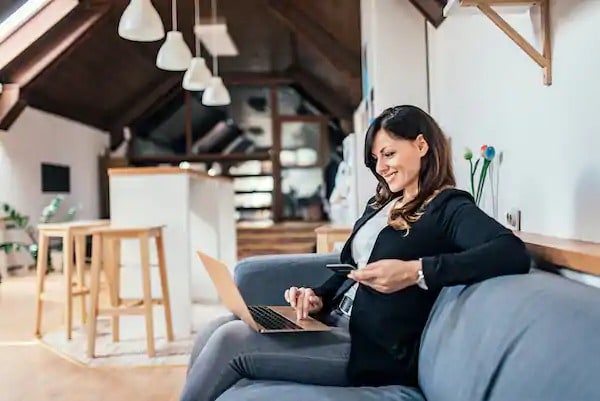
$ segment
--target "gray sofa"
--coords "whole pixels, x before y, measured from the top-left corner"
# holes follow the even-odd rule
[[[585,401],[600,400],[600,290],[545,272],[535,270],[527,275],[501,277],[468,287],[460,286],[444,289],[434,307],[423,335],[419,365],[420,389],[395,386],[372,388],[335,388],[280,382],[242,380],[219,397],[218,401],[252,401],[257,400],[297,401],[316,400],[455,401]],[[293,255],[249,258],[239,263],[235,272],[236,281],[246,301],[252,304],[283,304],[282,291],[291,285],[315,286],[329,275],[322,265],[339,260],[337,255]]]

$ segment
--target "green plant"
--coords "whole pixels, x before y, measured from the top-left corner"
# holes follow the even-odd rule
[[[35,228],[29,224],[30,222],[29,217],[18,212],[14,207],[7,203],[1,202],[0,209],[4,215],[1,218],[7,228],[16,228],[23,229],[31,240],[31,244],[16,241],[0,243],[0,250],[8,254],[14,252],[25,250],[29,252],[33,259],[37,261],[38,246]],[[54,198],[43,210],[38,223],[50,223],[56,216],[64,200],[64,196],[59,195]],[[67,211],[66,216],[62,221],[70,221],[74,219],[76,214],[76,208],[72,207]],[[49,271],[51,270],[50,253],[48,253],[47,267]]]
[[[6,228],[19,228],[24,230],[28,235],[33,243],[34,244],[28,244],[21,242],[8,242],[0,243],[0,251],[4,251],[6,253],[27,249],[35,259],[37,252],[37,246],[35,243],[35,237],[33,229],[29,224],[29,217],[20,213],[12,206],[6,203],[1,203],[1,209],[4,215],[1,219],[3,221]]]
[[[473,165],[473,153],[470,148],[465,148],[464,158],[469,162],[470,172],[470,191],[477,205],[479,206],[483,192],[487,175],[490,165],[494,159],[496,154],[494,146],[482,145],[480,151],[480,156]],[[483,162],[479,176],[479,179],[476,186],[475,177],[476,176],[481,159]]]

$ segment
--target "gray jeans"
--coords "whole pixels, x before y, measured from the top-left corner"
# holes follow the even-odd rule
[[[289,381],[306,384],[340,386],[348,386],[346,370],[350,349],[350,338],[347,328],[347,319],[333,311],[326,323],[337,327],[330,332],[322,332],[263,334],[258,333],[233,316],[224,317],[214,321],[197,337],[189,364],[186,382],[180,397],[180,401],[213,401],[240,379]]]

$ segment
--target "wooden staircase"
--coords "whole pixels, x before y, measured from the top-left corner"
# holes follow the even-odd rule
[[[238,260],[251,256],[258,255],[283,254],[314,253],[316,249],[316,235],[314,229],[326,223],[322,222],[300,222],[270,223],[240,222],[237,227],[237,234]]]

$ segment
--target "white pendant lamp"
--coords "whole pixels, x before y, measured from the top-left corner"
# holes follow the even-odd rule
[[[177,30],[177,11],[176,0],[172,0],[172,31],[167,32],[167,36],[165,41],[159,50],[156,61],[157,68],[170,71],[185,71],[190,64],[192,56],[191,52],[184,40],[182,33]]]
[[[214,53],[213,55],[213,76],[210,80],[208,86],[204,92],[202,98],[202,104],[209,106],[222,106],[230,104],[231,101],[229,93],[223,82],[222,78],[218,76],[218,54]],[[212,6],[213,20],[216,24],[216,0],[212,0]]]
[[[131,0],[122,15],[118,27],[118,33],[120,37],[131,41],[148,42],[160,40],[164,37],[164,29],[162,21],[158,13],[150,0]]]
[[[212,76],[211,72],[206,65],[204,58],[198,57],[194,57],[191,61],[190,66],[184,75],[183,82],[183,88],[189,91],[202,91],[206,89]]]
[[[222,78],[217,76],[213,76],[210,80],[209,84],[203,94],[202,99],[202,104],[209,106],[222,106],[230,104],[231,100],[230,95],[222,80]]]
[[[184,75],[182,86],[185,89],[189,91],[201,91],[206,89],[212,76],[211,71],[207,68],[205,60],[200,55],[200,50],[199,37],[198,39],[194,33],[196,50],[196,56],[192,59],[189,67]],[[199,0],[195,0],[195,14],[196,26],[198,26],[200,22],[199,7]]]

